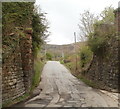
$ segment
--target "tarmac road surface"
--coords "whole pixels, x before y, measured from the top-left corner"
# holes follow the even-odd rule
[[[66,68],[66,67],[61,64],[57,61],[48,61],[44,67],[42,74],[42,79],[38,87],[37,86],[37,90],[41,90],[41,92],[36,96],[24,103],[24,107],[116,107],[118,106],[118,102],[114,101],[113,99],[106,95],[102,93],[98,90],[92,88],[86,85],[71,74]]]

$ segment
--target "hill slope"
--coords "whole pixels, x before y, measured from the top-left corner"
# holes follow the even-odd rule
[[[86,44],[86,42],[77,42],[75,45],[75,43],[63,45],[56,45],[48,44],[44,45],[42,50],[44,54],[45,53],[45,49],[46,47],[46,52],[59,56],[68,55],[76,53],[75,52],[76,49],[76,52],[79,52],[80,48]]]

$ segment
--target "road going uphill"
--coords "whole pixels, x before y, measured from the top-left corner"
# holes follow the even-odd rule
[[[24,103],[24,106],[27,107],[112,107],[117,107],[117,102],[116,102],[111,98],[102,93],[98,90],[92,88],[86,85],[71,74],[60,62],[56,61],[48,61],[44,67],[42,74],[42,79],[38,87],[37,86],[37,90],[41,90],[41,92],[36,96]]]

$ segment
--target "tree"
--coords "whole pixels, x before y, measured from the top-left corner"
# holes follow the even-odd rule
[[[85,12],[79,15],[81,15],[80,19],[80,23],[78,25],[80,31],[79,35],[81,40],[83,41],[87,39],[86,38],[88,39],[89,35],[93,34],[95,29],[96,24],[97,26],[103,24],[110,24],[108,25],[114,24],[114,18],[115,20],[114,13],[114,8],[110,6],[108,7],[107,7],[98,15],[100,16],[97,16],[89,11],[88,10],[84,11]],[[113,25],[112,27],[114,28]]]
[[[104,56],[106,51],[107,51],[106,48],[108,45],[109,47],[109,41],[113,39],[116,33],[114,22],[114,8],[110,7],[105,8],[101,13],[100,16],[101,17],[100,20],[96,21],[94,24],[94,31],[91,35],[90,33],[89,36],[88,43],[90,47],[94,54],[101,56]]]
[[[81,15],[80,19],[80,23],[78,25],[80,31],[79,35],[81,40],[83,41],[87,39],[85,38],[88,37],[90,33],[93,33],[94,31],[94,23],[96,22],[97,18],[98,17],[88,11],[87,9],[86,11],[83,11],[85,12],[79,15]]]
[[[108,7],[107,7],[101,12],[100,17],[102,18],[101,22],[108,24],[114,24],[114,18],[115,20],[114,13],[114,8],[110,6]]]
[[[36,7],[34,11],[32,23],[33,33],[32,37],[33,39],[33,49],[34,57],[36,57],[38,51],[39,51],[42,44],[45,43],[45,39],[49,36],[48,27],[49,29],[48,24],[48,23],[45,17],[45,13],[42,13],[40,10],[38,14],[38,11],[37,11],[39,7]]]

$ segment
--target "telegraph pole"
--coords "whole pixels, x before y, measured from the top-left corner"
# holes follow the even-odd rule
[[[77,58],[76,45],[76,32],[74,32],[74,39],[75,43],[74,47],[76,58],[76,65],[75,72],[77,69]]]

